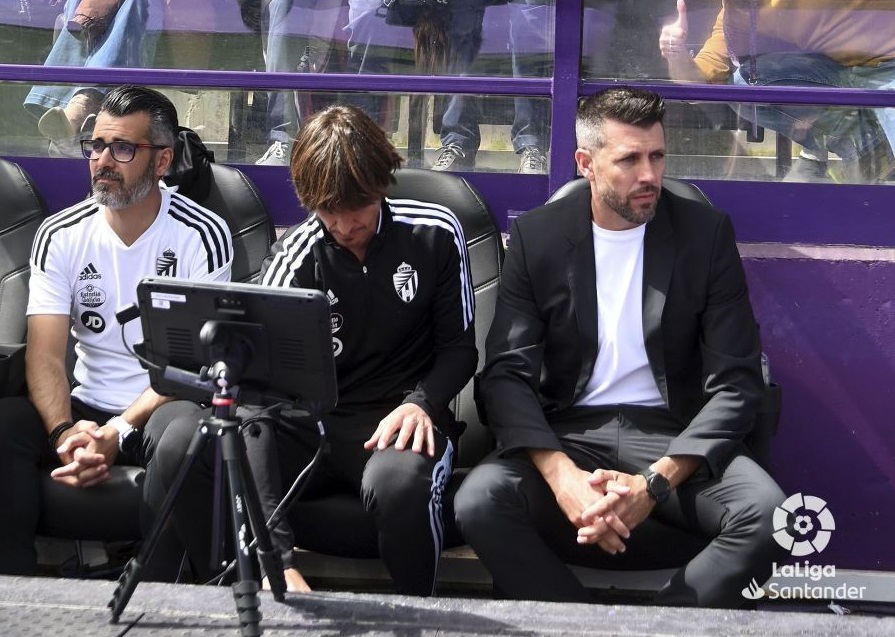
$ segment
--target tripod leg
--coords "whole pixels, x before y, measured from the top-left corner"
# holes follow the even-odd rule
[[[257,552],[258,558],[268,579],[274,599],[278,601],[283,601],[286,588],[282,559],[273,546],[263,513],[255,481],[248,461],[243,439],[239,438],[237,447],[241,470],[245,483],[245,502],[254,537],[257,543]]]
[[[199,453],[205,446],[208,436],[208,429],[203,425],[197,429],[192,438],[186,454],[185,459],[178,472],[172,487],[166,496],[158,515],[149,534],[143,543],[137,555],[130,559],[119,579],[118,584],[108,605],[112,612],[110,623],[117,623],[140,580],[143,568],[150,558],[167,523],[182,485],[185,480]]]
[[[252,569],[248,536],[248,518],[241,459],[245,452],[242,439],[237,426],[228,426],[224,429],[221,441],[222,456],[228,480],[231,516],[234,532],[238,580],[232,587],[236,605],[241,634],[245,637],[255,637],[261,634],[260,622],[263,616],[259,610],[260,603],[257,594],[261,587],[252,576]]]

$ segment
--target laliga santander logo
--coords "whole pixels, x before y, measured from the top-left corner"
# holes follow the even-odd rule
[[[796,493],[788,498],[775,509],[772,520],[774,530],[773,537],[779,545],[789,551],[793,556],[800,557],[823,551],[828,544],[835,526],[835,521],[825,501],[818,497]],[[824,567],[812,565],[806,560],[804,566],[797,564],[793,567],[782,566],[779,573],[776,562],[773,567],[774,575],[786,577],[807,575],[816,582],[825,575]],[[792,594],[773,584],[771,590],[767,591],[753,578],[747,587],[741,591],[744,598],[757,600],[769,594],[771,598],[791,598]]]
[[[775,509],[773,516],[774,538],[780,546],[790,551],[793,556],[800,557],[823,551],[828,544],[835,526],[834,518],[823,499],[813,496],[804,496],[799,492],[788,498]]]
[[[801,562],[780,565],[773,563],[771,578],[765,589],[754,578],[742,592],[744,599],[757,600],[767,595],[769,599],[850,599],[863,599],[867,586],[852,586],[848,582],[836,579],[836,569],[834,565],[813,564],[807,559]],[[774,512],[772,520],[774,530],[773,537],[778,544],[790,552],[792,556],[800,557],[822,552],[827,546],[836,527],[833,516],[823,499],[798,493],[787,498]]]

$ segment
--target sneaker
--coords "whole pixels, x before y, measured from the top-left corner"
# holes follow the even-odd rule
[[[80,139],[89,139],[92,137],[95,126],[97,115],[94,113],[90,113],[85,119],[80,129]]]
[[[827,162],[799,156],[793,161],[790,169],[781,181],[786,182],[821,182],[832,181],[827,174]]]
[[[435,163],[431,169],[435,171],[448,171],[470,169],[474,167],[474,157],[470,156],[456,144],[450,144],[439,149],[437,158]]]
[[[254,163],[258,165],[287,166],[289,163],[289,143],[281,141],[274,141],[261,158]]]
[[[526,146],[522,151],[522,156],[519,173],[524,174],[546,174],[548,169],[548,161],[546,155],[538,148],[534,146]]]
[[[38,129],[42,136],[51,141],[57,142],[72,139],[75,135],[75,131],[63,108],[59,107],[52,107],[45,112],[40,118],[38,122]]]

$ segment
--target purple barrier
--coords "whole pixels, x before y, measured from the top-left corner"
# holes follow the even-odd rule
[[[829,545],[820,556],[810,556],[812,563],[834,564],[837,568],[883,570],[895,570],[895,511],[891,506],[895,484],[895,438],[892,434],[893,393],[892,384],[895,373],[895,341],[891,337],[891,282],[895,276],[895,263],[882,261],[841,261],[832,252],[829,259],[745,259],[751,296],[761,328],[764,350],[769,353],[772,378],[783,387],[783,402],[779,430],[771,445],[773,474],[787,495],[800,493],[825,499],[837,525]]]

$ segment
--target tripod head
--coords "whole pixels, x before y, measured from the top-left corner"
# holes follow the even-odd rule
[[[297,288],[270,288],[252,284],[204,282],[173,278],[146,278],[138,286],[138,299],[144,339],[135,349],[149,374],[153,389],[161,394],[202,402],[224,387],[229,393],[238,390],[240,402],[258,406],[286,402],[318,418],[336,405],[337,393],[328,298],[320,291]]]

